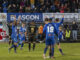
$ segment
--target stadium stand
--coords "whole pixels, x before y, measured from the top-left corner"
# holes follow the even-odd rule
[[[76,13],[80,12],[80,0],[0,0],[0,12],[3,13]],[[80,39],[80,32],[79,34],[80,31],[79,27],[80,29],[80,23],[76,22],[78,23],[78,39]],[[41,23],[43,22],[41,21],[39,22],[35,21],[38,25]],[[71,21],[70,23],[67,24],[71,27],[72,25]]]
[[[47,12],[54,12],[67,13],[73,13],[80,12],[80,0],[0,0],[0,12],[20,12],[18,13],[29,12],[27,13],[32,12],[37,12],[41,13],[45,12],[49,13]]]

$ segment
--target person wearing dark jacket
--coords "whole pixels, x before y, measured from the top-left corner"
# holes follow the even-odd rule
[[[73,21],[72,28],[73,40],[77,40],[77,30],[78,26],[75,21]]]

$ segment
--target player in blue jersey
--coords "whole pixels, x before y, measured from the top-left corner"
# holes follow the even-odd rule
[[[59,37],[58,35],[59,39],[59,43],[62,39],[63,33],[62,31],[62,27],[59,27]]]
[[[18,37],[19,39],[19,44],[17,45],[21,45],[21,49],[20,47],[21,51],[24,45],[26,35],[26,31],[25,24],[23,22],[22,25],[19,30],[20,33]]]
[[[61,54],[64,55],[60,46],[59,35],[59,28],[61,24],[62,24],[64,19],[64,14],[63,17],[61,21],[59,23],[59,21],[58,17],[53,24],[54,24],[56,30],[55,34],[56,32],[54,39],[55,37],[55,40],[58,46],[58,48]]]
[[[21,48],[20,48],[22,51],[25,40],[25,34],[24,36],[23,31],[20,31],[20,32],[19,36],[18,34],[19,42],[18,46],[21,45]]]
[[[19,30],[20,31],[25,35],[26,35],[26,30],[25,23],[22,23],[22,25]]]
[[[16,52],[18,41],[17,37],[18,37],[17,29],[17,25],[21,18],[19,17],[18,21],[16,21],[16,16],[13,17],[15,18],[12,24],[12,32],[11,37],[12,41],[12,45],[9,49],[9,53],[11,49],[14,48],[14,52],[16,53]]]
[[[12,25],[12,35],[11,36],[13,44],[12,45],[9,49],[9,53],[11,49],[14,48],[14,52],[16,53],[17,43],[18,43],[17,36],[17,26],[16,28],[17,24],[15,20]]]
[[[26,37],[27,31],[26,30],[25,23],[22,23],[22,25],[19,30],[19,33],[21,30],[22,34],[24,34],[25,38]]]
[[[43,57],[46,58],[45,54],[46,56],[46,52],[48,48],[49,46],[50,48],[50,52],[51,56],[49,57],[54,58],[54,46],[55,42],[54,37],[54,32],[55,28],[53,23],[51,23],[52,21],[52,19],[49,19],[49,23],[45,25],[43,29],[43,33],[46,34],[46,41],[45,39],[46,46],[44,50],[44,52]]]

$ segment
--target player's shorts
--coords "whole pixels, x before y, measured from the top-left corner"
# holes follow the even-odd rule
[[[19,44],[20,45],[24,42],[22,41],[20,41]]]
[[[33,42],[31,43],[36,42],[36,35],[30,35],[29,38],[29,42]]]
[[[57,35],[54,35],[55,44],[56,43],[60,43],[59,39]]]
[[[18,43],[18,41],[16,37],[14,37],[13,40],[14,43]]]
[[[26,40],[24,39],[24,40],[18,42],[21,44]]]
[[[19,46],[20,45],[24,42],[19,42]]]
[[[47,46],[48,45],[54,45],[55,43],[54,37],[47,37],[45,42]]]

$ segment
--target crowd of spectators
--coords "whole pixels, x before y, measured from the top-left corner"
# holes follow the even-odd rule
[[[0,12],[8,13],[6,12],[10,13],[11,12],[17,13],[16,12],[22,13],[26,12],[27,13],[31,13],[29,12],[34,13],[32,12],[43,13],[54,12],[67,13],[77,13],[80,8],[80,0],[0,0]]]

